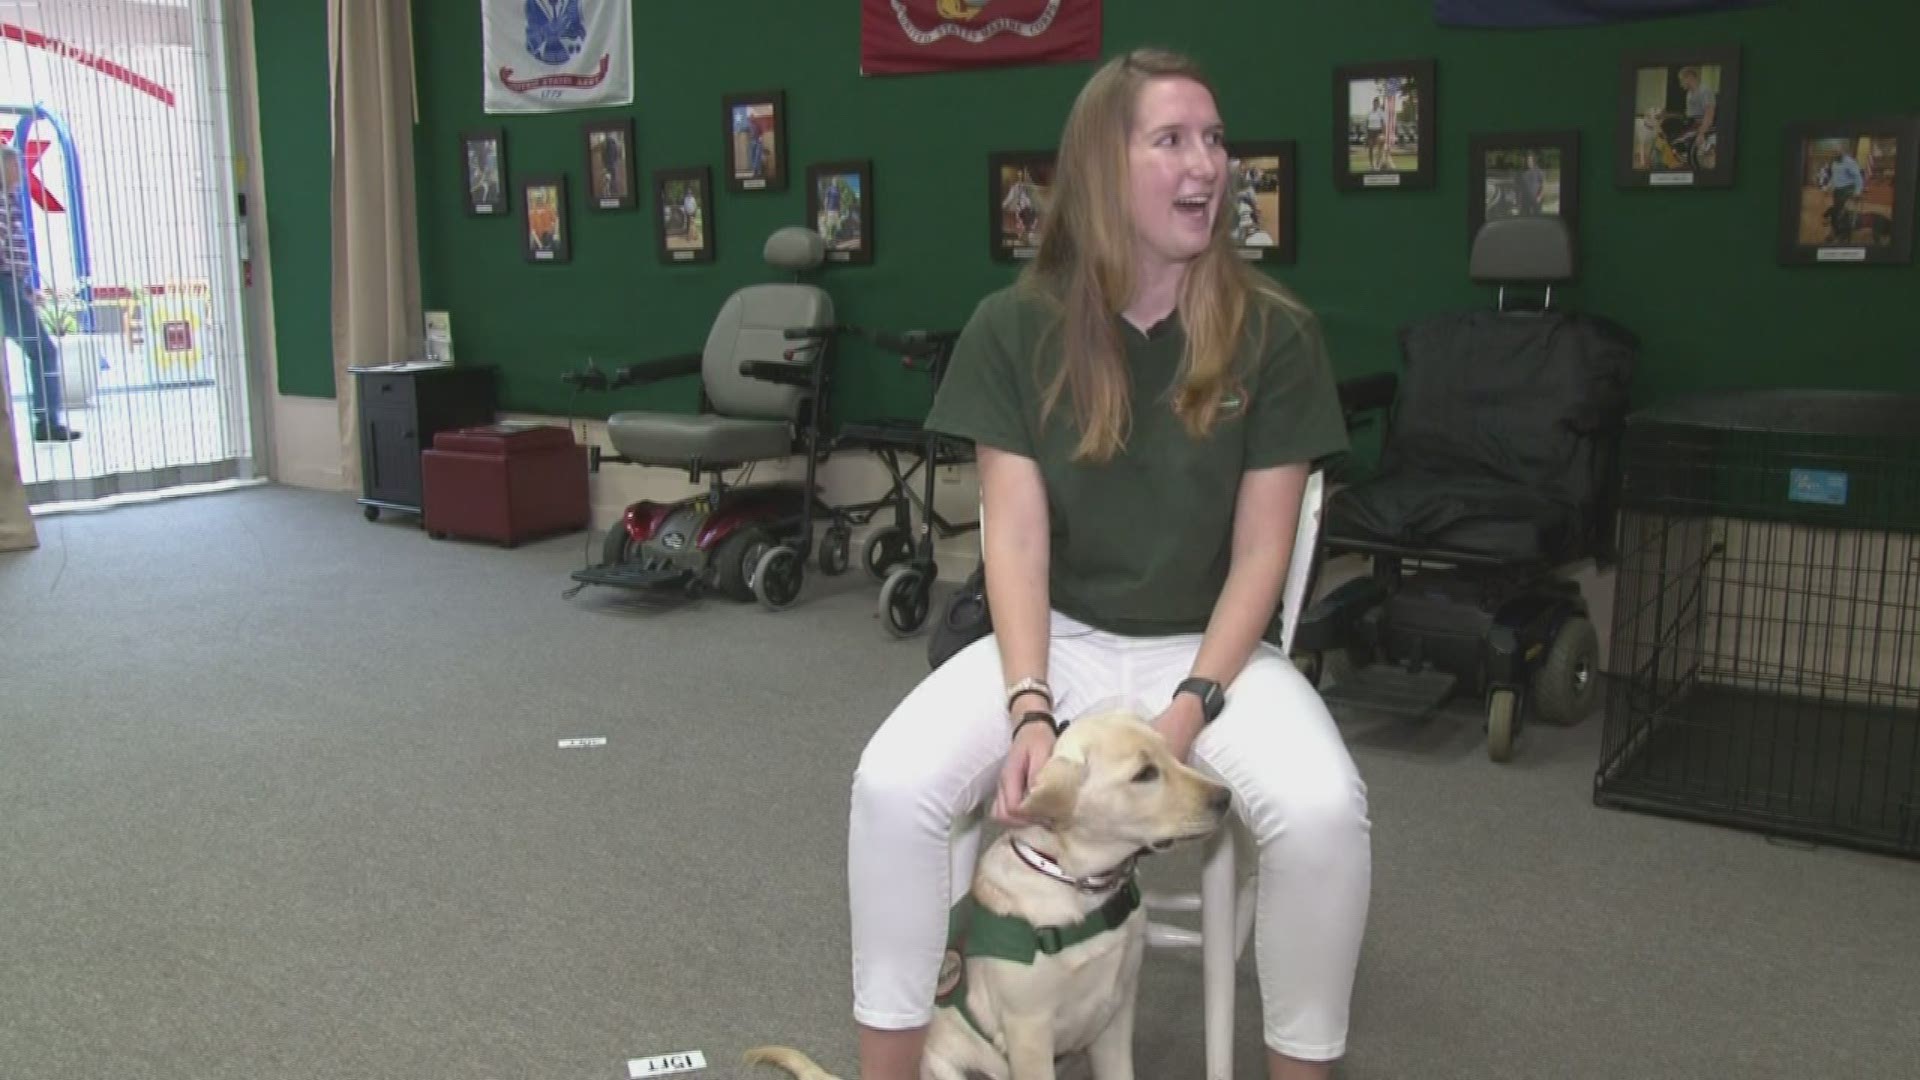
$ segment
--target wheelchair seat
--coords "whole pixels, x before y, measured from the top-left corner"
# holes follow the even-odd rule
[[[1625,415],[1637,343],[1631,333],[1605,318],[1550,309],[1507,310],[1503,293],[1501,309],[1448,313],[1411,322],[1400,333],[1403,364],[1377,471],[1331,498],[1327,513],[1328,542],[1340,547],[1482,565],[1561,564],[1600,554],[1608,547],[1612,446]],[[1476,281],[1556,283],[1571,276],[1571,240],[1557,217],[1495,220],[1477,236],[1470,270]]]
[[[806,343],[788,338],[789,330],[829,330],[835,321],[832,300],[823,289],[803,283],[772,283],[747,286],[731,294],[715,317],[701,354],[679,358],[683,374],[699,374],[705,407],[697,414],[656,411],[621,411],[607,420],[607,438],[621,458],[636,464],[712,470],[792,455],[808,392],[808,380],[802,377],[816,357],[789,355],[809,351]],[[812,230],[792,228],[775,231],[765,246],[765,259],[772,265],[797,272],[818,267],[824,259],[824,241]],[[775,364],[790,367],[796,377],[783,380]]]
[[[1474,477],[1438,476],[1411,469],[1369,480],[1361,488],[1343,491],[1328,517],[1340,543],[1350,546],[1396,547],[1405,553],[1430,552],[1464,562],[1509,564],[1568,561],[1561,554],[1572,549],[1580,528],[1573,508],[1502,480]]]

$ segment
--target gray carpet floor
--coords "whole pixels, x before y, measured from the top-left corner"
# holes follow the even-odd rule
[[[561,598],[585,545],[578,535],[511,549],[425,538],[408,519],[367,524],[347,496],[261,488],[40,519],[43,548],[0,558],[0,1078],[616,1080],[629,1057],[699,1049],[714,1063],[702,1076],[743,1077],[738,1052],[763,1040],[797,1043],[845,1075],[853,1075],[843,875],[846,786],[864,738],[924,670],[924,640],[892,641],[872,615],[875,587],[860,575],[810,581],[801,605],[778,615],[720,601],[658,606],[602,590]],[[1909,1077],[1920,1075],[1920,863],[1835,849],[1780,845],[1746,832],[1595,807],[1590,795],[1600,724],[1536,729],[1513,764],[1489,764],[1471,713],[1421,723],[1344,725],[1373,797],[1375,885],[1346,1078]],[[1145,972],[1137,1052],[1143,1079],[1201,1076],[1198,955],[1154,952]],[[1260,1077],[1257,991],[1250,960],[1240,972],[1239,1077]],[[1190,856],[1165,855],[1150,868],[1150,885],[1191,872]],[[558,739],[604,735],[604,748],[559,750]]]

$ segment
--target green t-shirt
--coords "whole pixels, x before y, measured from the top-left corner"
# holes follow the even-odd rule
[[[1116,315],[1130,374],[1131,427],[1126,446],[1105,464],[1080,464],[1071,459],[1078,437],[1069,393],[1064,392],[1043,426],[1040,415],[1044,392],[1059,364],[1058,335],[1047,333],[1057,318],[1051,305],[1016,284],[985,297],[964,329],[927,421],[927,427],[1037,460],[1047,491],[1051,533],[1050,600],[1052,608],[1097,628],[1132,636],[1204,631],[1228,572],[1236,497],[1244,471],[1293,463],[1318,463],[1349,446],[1328,357],[1312,335],[1277,308],[1266,321],[1269,340],[1258,341],[1262,320],[1251,313],[1239,363],[1244,396],[1230,393],[1208,438],[1193,439],[1173,410],[1172,394],[1186,340],[1176,314],[1144,334]],[[1035,355],[1044,338],[1048,353]]]

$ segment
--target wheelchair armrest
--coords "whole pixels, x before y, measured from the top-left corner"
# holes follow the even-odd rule
[[[1626,410],[1621,402],[1595,402],[1580,410],[1566,420],[1567,427],[1578,435],[1586,436],[1607,435],[1625,430]]]
[[[672,378],[699,374],[702,368],[703,356],[699,353],[689,353],[630,364],[616,370],[610,384],[613,389],[633,385],[643,385]]]
[[[602,391],[609,388],[609,377],[605,371],[590,367],[582,371],[562,373],[560,377],[562,382],[584,390]]]
[[[781,384],[806,387],[813,384],[817,364],[809,362],[791,362],[760,360],[746,360],[741,362],[739,370],[741,374],[748,377]]]
[[[1387,410],[1391,406],[1396,395],[1398,378],[1396,373],[1390,371],[1340,380],[1337,385],[1337,391],[1342,409],[1350,419],[1357,413]]]
[[[875,346],[883,350],[897,354],[912,367],[912,362],[931,358],[950,348],[961,332],[955,329],[933,331],[923,330],[912,330],[899,334],[882,331],[870,331],[869,336]]]

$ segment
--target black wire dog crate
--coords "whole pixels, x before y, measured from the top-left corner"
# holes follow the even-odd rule
[[[1633,415],[1623,441],[1620,538],[1601,756],[1595,779],[1595,803],[1708,821],[1788,837],[1911,856],[1920,855],[1920,395],[1811,391],[1749,391],[1678,399]]]

